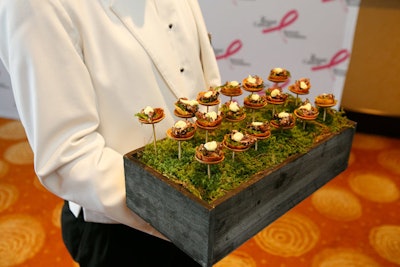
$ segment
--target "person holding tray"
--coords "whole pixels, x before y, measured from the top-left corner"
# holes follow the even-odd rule
[[[65,200],[62,216],[62,231],[64,242],[71,255],[82,267],[123,266],[188,266],[200,266],[174,245],[164,236],[128,208],[126,204],[125,182],[123,154],[148,144],[152,136],[151,131],[134,119],[134,114],[144,106],[161,107],[165,109],[166,119],[157,128],[161,137],[174,120],[174,104],[180,97],[195,98],[198,91],[221,85],[219,71],[200,8],[196,0],[110,0],[0,0],[0,57],[9,72],[18,112],[34,154],[34,165],[36,173],[42,184],[54,194]]]

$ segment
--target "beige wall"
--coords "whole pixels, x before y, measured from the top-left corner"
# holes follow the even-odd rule
[[[342,97],[342,106],[346,109],[350,111],[360,112],[369,114],[391,116],[400,116],[400,0],[362,0],[361,2],[355,34],[352,55]]]

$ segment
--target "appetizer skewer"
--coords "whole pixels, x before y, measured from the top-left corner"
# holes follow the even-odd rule
[[[152,124],[153,136],[153,140],[155,152],[157,155],[157,147],[156,143],[157,139],[156,135],[155,124],[159,122],[165,118],[165,114],[163,109],[161,108],[153,108],[149,106],[147,106],[138,113],[134,115],[138,117],[140,123],[147,124]]]
[[[196,130],[196,125],[193,123],[189,121],[184,121],[180,120],[174,124],[174,126],[167,130],[167,136],[172,139],[178,141],[178,159],[181,159],[181,141],[184,141],[189,140],[193,138]]]
[[[222,144],[215,141],[210,141],[212,142],[207,142],[203,144],[200,144],[196,149],[195,155],[195,159],[201,163],[207,165],[207,173],[209,180],[211,177],[211,169],[210,165],[217,164],[223,161],[225,157],[224,155],[223,148]]]

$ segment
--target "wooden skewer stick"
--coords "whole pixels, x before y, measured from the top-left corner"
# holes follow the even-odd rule
[[[181,141],[178,141],[178,159],[181,159]]]
[[[153,134],[154,140],[153,140],[155,152],[157,155],[157,150],[156,139],[157,141],[156,137],[155,124],[154,123],[152,124],[153,130]]]

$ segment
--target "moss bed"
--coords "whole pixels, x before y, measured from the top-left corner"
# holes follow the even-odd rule
[[[168,138],[157,141],[157,154],[155,153],[154,144],[149,144],[139,151],[135,156],[138,160],[151,167],[169,179],[183,186],[194,195],[201,199],[210,203],[221,197],[244,182],[249,180],[255,174],[277,166],[293,155],[305,153],[318,143],[347,127],[354,127],[354,123],[347,119],[344,112],[329,108],[326,109],[325,121],[323,119],[324,110],[320,108],[317,120],[304,122],[297,118],[295,127],[289,130],[282,130],[271,127],[271,137],[257,142],[257,149],[253,147],[243,152],[236,152],[232,158],[232,152],[226,148],[225,155],[225,160],[218,164],[210,166],[210,179],[208,175],[208,167],[194,159],[195,147],[206,141],[206,131],[198,128],[193,140],[181,141],[181,159],[178,158],[178,142]],[[219,142],[223,140],[224,135],[232,129],[244,130],[247,123],[253,120],[253,115],[255,121],[271,121],[273,105],[268,105],[260,110],[246,110],[247,116],[245,120],[235,123],[224,121],[218,129],[208,132],[208,141],[214,140]],[[296,107],[294,96],[290,95],[288,99],[284,105],[275,107],[275,112],[285,111],[293,112]]]

